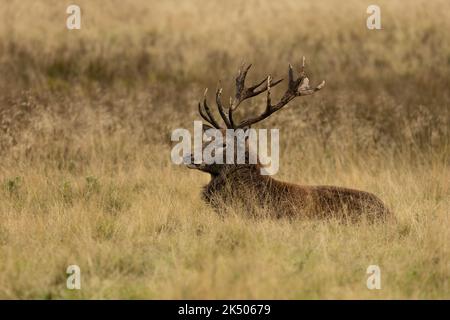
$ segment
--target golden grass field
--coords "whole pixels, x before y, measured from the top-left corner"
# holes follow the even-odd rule
[[[380,1],[383,31],[366,29],[367,1],[240,1],[75,1],[82,9],[82,30],[65,29],[67,1],[0,1],[0,299],[70,299],[74,298],[215,299],[311,299],[450,298],[450,36],[450,4],[447,0]],[[193,120],[199,120],[196,107],[205,87],[213,89],[222,78],[226,96],[231,94],[233,78],[241,61],[252,62],[251,81],[270,73],[275,77],[286,76],[288,63],[299,65],[302,56],[307,56],[307,70],[314,85],[325,79],[328,85],[314,96],[299,98],[260,126],[280,128],[281,158],[278,179],[303,184],[330,184],[367,190],[379,196],[394,211],[396,222],[368,224],[344,224],[334,221],[282,220],[249,218],[242,212],[233,212],[223,219],[200,200],[201,187],[208,182],[208,175],[171,164],[171,130],[181,127],[191,129]],[[381,267],[382,290],[366,289],[366,267],[375,264]],[[81,290],[66,289],[66,268],[73,263],[81,267]],[[238,116],[261,109],[263,96],[242,107]]]

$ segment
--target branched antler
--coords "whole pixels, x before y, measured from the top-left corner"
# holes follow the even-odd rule
[[[233,117],[233,113],[239,106],[243,101],[250,98],[258,95],[268,90],[267,81],[268,77],[265,78],[251,87],[245,87],[245,80],[248,72],[252,65],[253,64],[249,64],[245,69],[243,64],[239,70],[238,75],[235,80],[236,91],[234,101],[230,100],[230,105],[228,113],[229,120],[233,127],[231,128],[235,128]],[[274,82],[272,86],[279,84],[284,79],[281,79]],[[261,87],[264,83],[265,85]]]
[[[207,103],[207,98],[206,100],[208,89],[205,89],[203,103],[203,105],[199,102],[198,106],[199,112],[203,119],[207,121],[209,123],[214,127],[218,129],[221,128],[217,121],[213,115]]]
[[[240,69],[235,81],[236,83],[236,91],[234,100],[230,97],[230,104],[228,110],[228,115],[225,111],[221,100],[222,88],[218,88],[216,92],[216,103],[220,114],[227,128],[237,129],[249,127],[254,124],[263,120],[282,108],[296,97],[301,96],[310,95],[322,89],[326,83],[324,81],[314,88],[309,88],[309,80],[305,73],[305,59],[303,56],[302,66],[300,76],[295,80],[292,66],[290,64],[288,75],[289,79],[288,88],[278,103],[272,106],[270,89],[280,83],[283,79],[278,80],[273,82],[270,75],[261,81],[250,87],[245,87],[245,79],[249,70],[252,65]],[[264,112],[257,116],[246,119],[236,125],[233,119],[233,113],[243,101],[252,97],[259,95],[267,90],[267,102]],[[199,111],[202,117],[212,125],[217,128],[221,128],[211,112],[206,102],[206,96],[207,90],[204,95],[203,108],[199,102]]]

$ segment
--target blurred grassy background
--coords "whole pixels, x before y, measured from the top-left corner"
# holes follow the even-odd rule
[[[428,150],[448,145],[450,41],[446,34],[449,26],[445,1],[415,1],[407,4],[402,1],[381,1],[383,31],[372,31],[365,28],[366,4],[362,1],[349,1],[344,5],[332,0],[318,2],[285,1],[275,4],[253,1],[243,4],[237,1],[223,3],[199,1],[176,2],[130,1],[125,5],[118,1],[78,2],[82,9],[82,30],[68,31],[65,27],[65,1],[9,1],[2,4],[0,35],[0,86],[2,101],[2,147],[17,146],[26,128],[33,136],[32,117],[43,117],[42,109],[46,109],[52,118],[57,113],[87,119],[85,112],[106,113],[124,120],[121,125],[133,124],[141,139],[161,143],[160,131],[167,136],[167,131],[146,129],[141,135],[142,127],[150,125],[160,130],[188,124],[196,114],[195,104],[205,87],[215,88],[219,79],[223,80],[226,95],[231,93],[232,78],[242,61],[254,62],[253,78],[259,78],[269,73],[275,76],[285,76],[288,63],[299,63],[302,54],[308,58],[308,71],[313,81],[327,80],[327,89],[316,98],[295,101],[285,116],[290,120],[277,119],[277,123],[304,127],[293,134],[306,143],[318,139],[329,147],[339,144],[339,148],[373,151],[404,152],[404,146]],[[95,108],[76,106],[94,104]],[[72,134],[82,129],[70,128]],[[28,140],[28,149],[34,147]]]
[[[1,1],[0,9],[0,179],[0,296],[10,298],[106,297],[137,298],[278,298],[449,297],[449,215],[450,39],[450,4],[446,0],[380,1],[383,31],[366,29],[367,6],[373,4],[362,1],[226,1],[76,1],[82,11],[81,31],[65,29],[67,1]],[[290,182],[345,185],[375,192],[393,208],[400,223],[394,226],[342,226],[335,223],[251,221],[238,215],[223,222],[200,201],[199,192],[208,177],[170,164],[170,132],[177,127],[192,128],[192,121],[199,118],[195,105],[206,87],[214,89],[221,78],[226,96],[231,94],[236,69],[244,61],[254,63],[248,80],[260,79],[269,73],[275,77],[286,77],[288,63],[299,64],[303,55],[307,57],[307,70],[313,85],[325,78],[327,87],[316,95],[295,100],[287,108],[260,125],[281,128],[281,156],[279,177]],[[370,264],[381,264],[388,272],[384,289],[376,294],[365,288],[365,268]],[[65,267],[71,263],[80,264],[85,283],[80,293],[65,290]],[[239,116],[260,110],[264,96],[242,106]]]

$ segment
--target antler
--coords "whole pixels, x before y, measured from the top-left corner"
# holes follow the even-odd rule
[[[203,106],[199,101],[198,108],[199,112],[203,119],[205,120],[217,129],[221,128],[217,121],[211,112],[206,100],[208,89],[205,89],[203,102]]]
[[[235,80],[236,91],[233,103],[230,98],[229,119],[231,124],[233,124],[233,119],[232,117],[233,113],[243,101],[250,98],[258,95],[268,90],[269,88],[267,84],[267,80],[270,76],[267,77],[262,80],[254,85],[250,87],[245,87],[245,80],[248,72],[252,65],[253,64],[249,64],[244,70],[244,64],[239,70],[238,75]],[[272,87],[280,83],[283,79],[275,81],[272,85]],[[266,84],[262,87],[260,86]]]
[[[319,85],[312,89],[309,86],[309,80],[306,75],[304,71],[305,63],[305,58],[303,57],[302,67],[301,72],[299,78],[294,79],[294,74],[293,70],[292,65],[289,65],[289,79],[288,88],[283,96],[280,101],[276,105],[272,105],[271,101],[270,90],[273,85],[271,85],[272,78],[269,76],[267,79],[267,102],[265,111],[259,115],[255,117],[249,118],[241,122],[236,128],[244,128],[261,121],[270,116],[270,115],[284,107],[287,104],[296,97],[301,96],[310,95],[322,89],[325,85],[325,81],[322,81]]]
[[[252,65],[251,64],[244,68],[243,66],[239,71],[235,81],[236,83],[236,91],[234,100],[230,97],[230,103],[227,114],[225,111],[221,100],[222,88],[218,88],[216,92],[216,102],[219,113],[227,128],[235,129],[248,127],[268,117],[275,112],[279,110],[293,99],[298,96],[310,95],[324,87],[326,81],[324,81],[312,90],[309,86],[309,80],[306,76],[304,71],[305,63],[305,58],[303,58],[301,73],[299,78],[294,79],[293,68],[289,64],[289,81],[287,90],[279,102],[275,105],[271,105],[270,89],[280,83],[283,79],[272,82],[272,78],[270,75],[254,85],[249,87],[245,87],[245,80],[248,72]],[[252,97],[259,95],[267,90],[267,102],[265,111],[258,116],[246,119],[237,125],[233,121],[233,113],[243,101]],[[216,128],[222,128],[212,114],[206,101],[207,90],[205,90],[203,106],[199,103],[199,110],[201,117]]]

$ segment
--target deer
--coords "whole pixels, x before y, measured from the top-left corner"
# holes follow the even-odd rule
[[[369,221],[384,219],[390,216],[390,212],[384,203],[374,194],[364,191],[342,187],[322,185],[317,186],[301,185],[280,181],[268,175],[262,175],[260,169],[261,163],[251,164],[247,163],[241,164],[195,163],[191,161],[185,165],[191,169],[196,169],[209,174],[211,178],[209,183],[203,188],[202,199],[217,211],[222,212],[228,207],[236,204],[250,212],[264,212],[264,214],[278,218],[286,217],[291,218],[299,217],[306,218],[334,218],[339,220],[358,221],[365,219]],[[203,130],[213,129],[223,131],[227,129],[245,130],[269,117],[280,110],[295,98],[312,95],[325,87],[325,80],[315,87],[311,88],[305,70],[305,60],[304,56],[299,75],[295,78],[293,67],[289,63],[287,88],[284,94],[278,102],[273,103],[271,97],[271,89],[283,81],[283,79],[274,81],[270,75],[251,86],[246,86],[246,78],[252,64],[246,66],[242,65],[235,80],[235,97],[230,99],[229,107],[224,107],[221,97],[223,90],[219,85],[215,94],[217,110],[223,122],[219,122],[207,102],[207,89],[202,102],[198,102],[198,112],[204,121]],[[234,114],[243,101],[259,95],[266,92],[266,106],[262,113],[246,118],[239,122],[235,119]],[[246,150],[246,159],[250,151]]]

